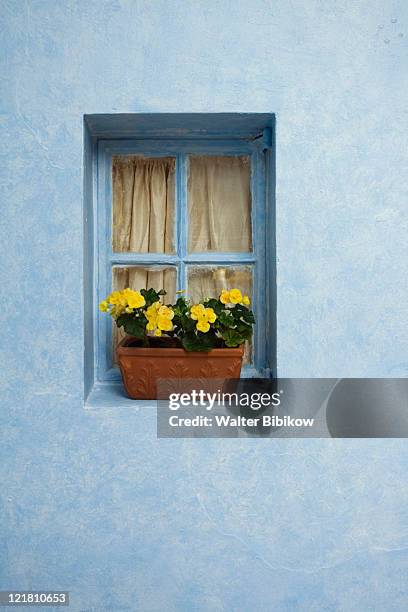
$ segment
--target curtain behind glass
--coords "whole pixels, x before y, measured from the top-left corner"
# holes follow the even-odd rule
[[[175,197],[175,158],[146,158],[138,156],[117,156],[113,158],[112,175],[113,204],[112,225],[112,246],[114,252],[163,253],[174,253]],[[175,291],[173,276],[166,270],[151,271],[138,267],[132,267],[121,273],[127,275],[126,285],[136,290],[153,288]]]
[[[128,287],[135,290],[152,288],[158,291],[162,289],[166,290],[167,294],[164,299],[164,303],[174,303],[176,296],[176,271],[175,267],[152,266],[150,267],[132,266],[126,267],[115,266],[112,270],[112,287],[114,291],[120,291]],[[114,363],[117,362],[115,348],[126,335],[122,328],[118,328],[115,322],[112,322],[112,336],[113,358]]]
[[[175,158],[146,158],[138,156],[118,156],[113,158],[112,173],[112,247],[114,252],[159,253],[174,253],[175,201]],[[167,291],[165,301],[170,302],[175,300],[176,278],[176,268],[130,266],[113,268],[112,286],[115,291],[129,287],[135,290],[153,288],[159,291],[163,289]],[[113,324],[113,347],[115,348],[125,334]],[[116,357],[114,350],[114,362]]]
[[[250,161],[248,156],[225,156],[191,155],[189,159],[189,170],[188,189],[189,231],[188,248],[190,253],[211,251],[226,252],[252,252],[252,244],[250,170]],[[195,302],[220,294],[222,289],[239,288],[242,292],[251,296],[252,290],[252,271],[251,267],[219,266],[215,267],[205,266],[188,266],[188,284],[187,293]],[[244,363],[250,363],[252,359],[252,343],[246,342]]]
[[[174,253],[174,232],[175,158],[146,158],[135,156],[117,156],[113,158],[112,175],[113,202],[112,245],[114,252],[161,253]]]
[[[219,266],[188,266],[187,270],[188,284],[188,294],[194,302],[198,302],[220,294],[223,289],[239,288],[243,294],[252,295],[252,268],[249,266],[229,266],[225,267]],[[252,342],[245,342],[244,364],[252,363]]]
[[[217,156],[191,155],[189,160],[188,200],[189,204],[189,252],[204,252],[208,251],[229,252],[248,252],[252,251],[251,225],[250,159],[246,156]]]

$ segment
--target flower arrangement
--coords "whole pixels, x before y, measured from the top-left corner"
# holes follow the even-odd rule
[[[136,291],[127,288],[121,291],[115,291],[99,304],[100,311],[110,314],[118,327],[122,327],[127,334],[142,340],[144,346],[150,346],[149,338],[165,336],[175,339],[186,351],[209,351],[214,348],[238,347],[251,338],[255,321],[250,305],[249,297],[236,288],[222,291],[218,298],[210,298],[194,305],[181,294],[175,304],[165,304],[161,301],[166,294],[164,290],[158,292],[153,289]]]

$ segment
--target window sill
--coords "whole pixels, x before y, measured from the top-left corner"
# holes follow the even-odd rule
[[[109,382],[105,383],[95,383],[89,395],[86,400],[84,407],[86,409],[123,408],[137,409],[150,407],[155,406],[157,400],[133,400],[126,396],[122,382]]]
[[[121,380],[116,380],[118,379],[104,382],[95,382],[93,387],[86,400],[84,407],[86,409],[111,408],[131,408],[135,409],[151,407],[156,405],[156,400],[132,400],[126,394]],[[241,375],[244,378],[268,378],[270,375],[270,370],[266,369],[260,371],[251,366],[244,366]]]

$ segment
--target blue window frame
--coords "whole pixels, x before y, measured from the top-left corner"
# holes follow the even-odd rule
[[[273,224],[270,201],[270,165],[264,136],[253,140],[235,139],[228,140],[196,139],[155,140],[151,139],[133,140],[99,140],[97,144],[97,183],[95,248],[94,255],[96,284],[95,288],[94,303],[99,303],[112,289],[112,270],[114,266],[138,266],[161,265],[174,266],[177,271],[177,290],[186,289],[188,295],[187,276],[188,266],[201,267],[221,265],[223,267],[246,266],[252,267],[252,304],[256,319],[253,342],[252,364],[244,366],[242,373],[243,377],[266,376],[271,373],[273,358],[271,351],[273,334],[272,321],[274,320],[272,282],[274,255]],[[250,158],[251,170],[252,235],[252,251],[247,253],[216,252],[188,253],[188,154],[238,156],[246,155]],[[112,156],[133,155],[175,157],[176,163],[176,175],[175,254],[156,253],[112,252]],[[112,326],[108,316],[98,313],[94,338],[95,371],[97,380],[101,382],[111,381],[116,383],[120,378],[120,373],[113,364],[112,345]]]

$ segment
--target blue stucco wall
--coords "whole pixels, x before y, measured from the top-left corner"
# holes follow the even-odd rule
[[[406,376],[408,372],[407,233],[407,79],[408,9],[402,0],[207,1],[51,0],[1,0],[2,38],[1,144],[2,208],[1,397],[1,588],[71,590],[71,610],[213,610],[398,611],[406,609],[407,533],[406,442],[397,440],[156,440],[154,409],[83,410],[83,115],[87,113],[142,112],[274,112],[277,119],[277,202],[278,366],[281,376]]]

